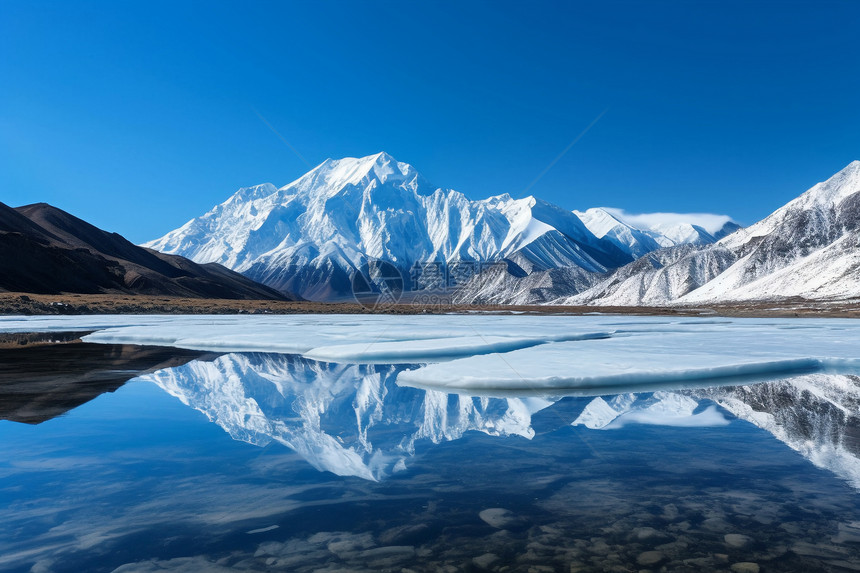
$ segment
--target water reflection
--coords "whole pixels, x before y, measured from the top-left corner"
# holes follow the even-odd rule
[[[555,426],[573,424],[596,430],[609,430],[632,424],[695,427],[726,425],[732,415],[755,425],[802,454],[806,459],[860,488],[860,427],[858,423],[860,380],[855,376],[813,375],[783,381],[735,387],[620,394],[589,399],[538,397],[475,397],[397,386],[395,376],[412,365],[348,365],[319,362],[296,356],[258,353],[224,355],[213,361],[197,361],[144,376],[187,405],[203,413],[235,439],[260,446],[276,441],[297,452],[316,469],[377,481],[406,468],[410,459],[422,445],[457,440],[471,430],[494,436],[519,436],[530,439],[535,435],[532,417],[543,409],[552,414]]]
[[[0,419],[31,424],[39,424],[57,417],[107,392],[114,392],[128,381],[143,372],[155,371],[205,357],[208,353],[167,347],[85,343],[78,340],[83,332],[0,334]]]
[[[319,362],[292,355],[252,353],[224,355],[211,362],[193,362],[181,367],[166,369],[141,378],[153,382],[189,406],[202,412],[235,439],[260,446],[277,441],[297,452],[316,468],[339,475],[378,480],[406,468],[406,464],[422,441],[435,444],[460,438],[465,432],[475,430],[491,435],[532,437],[531,415],[553,403],[543,398],[479,398],[399,387],[394,383],[395,375],[409,365],[347,365]]]
[[[841,570],[860,561],[860,498],[844,479],[857,486],[859,380],[843,376],[815,376],[755,386],[617,394],[598,397],[471,398],[397,386],[395,375],[410,366],[330,364],[285,355],[231,354],[161,370],[129,384],[42,425],[0,422],[0,570],[17,572],[266,571],[489,571],[728,570],[740,563],[760,563],[762,571],[800,572]]]
[[[860,377],[840,375],[810,375],[804,377],[758,385],[727,388],[714,388],[697,392],[696,396],[710,398],[735,415],[770,433],[779,440],[798,452],[817,466],[831,471],[860,490]]]
[[[860,490],[860,377],[845,375],[810,375],[797,378],[746,386],[723,387],[644,394],[622,394],[610,397],[599,397],[591,400],[574,422],[592,429],[617,429],[628,423],[655,424],[677,426],[719,425],[723,423],[719,414],[709,405],[712,401],[731,414],[766,431],[817,466],[830,471]]]

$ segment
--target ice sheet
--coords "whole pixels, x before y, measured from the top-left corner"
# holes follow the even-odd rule
[[[607,332],[586,332],[566,335],[550,335],[539,337],[483,336],[452,336],[445,338],[424,339],[386,342],[373,341],[343,345],[322,346],[303,353],[306,358],[330,362],[402,364],[406,363],[446,361],[470,356],[508,352],[554,342],[580,340],[592,340],[608,338],[612,335]]]
[[[603,330],[596,321],[586,318],[580,321],[560,320],[571,317],[544,317],[539,321],[524,317],[489,315],[478,316],[452,315],[419,316],[363,315],[275,315],[253,316],[198,315],[182,316],[107,316],[24,317],[0,317],[0,332],[34,332],[76,330],[98,330],[86,338],[87,342],[165,345],[200,350],[227,352],[259,351],[304,354],[314,353],[321,358],[358,362],[392,363],[399,356],[408,356],[409,361],[429,362],[441,355],[460,357],[495,351],[500,337],[519,340],[503,349],[508,350],[521,346],[527,338],[527,345],[556,341],[609,336],[614,329]],[[468,348],[458,348],[458,338],[487,338],[487,343],[473,344]],[[351,348],[337,348],[347,345],[356,345]],[[428,341],[418,348],[420,341]]]
[[[703,324],[692,330],[677,329],[675,325],[657,325],[635,331],[620,329],[610,339],[552,343],[507,353],[475,356],[441,364],[431,364],[399,375],[397,383],[417,387],[491,395],[532,394],[537,390],[574,395],[596,395],[618,392],[702,387],[714,385],[743,384],[813,373],[860,374],[860,339],[855,324],[830,324],[820,321],[806,323],[803,329],[784,328],[784,323],[734,321],[728,324]]]
[[[848,319],[756,319],[595,316],[511,316],[485,315],[408,315],[160,316],[0,317],[0,332],[79,330],[98,330],[85,338],[89,342],[155,344],[225,352],[264,351],[299,354],[315,360],[344,363],[408,363],[422,366],[399,375],[398,384],[485,395],[534,394],[537,389],[553,395],[570,394],[587,395],[746,383],[811,373],[860,373],[860,322]]]

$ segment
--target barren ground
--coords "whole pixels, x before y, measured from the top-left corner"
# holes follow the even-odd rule
[[[860,301],[834,302],[819,302],[798,300],[717,305],[692,307],[505,306],[481,305],[454,306],[447,304],[398,304],[376,309],[368,309],[356,303],[331,303],[254,300],[206,299],[139,295],[87,294],[44,295],[24,293],[0,292],[0,315],[118,314],[272,314],[327,313],[365,314],[374,313],[397,314],[431,314],[480,312],[584,315],[598,313],[604,314],[694,316],[710,315],[748,317],[860,317]]]

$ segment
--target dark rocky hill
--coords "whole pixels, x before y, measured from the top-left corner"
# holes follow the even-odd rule
[[[164,254],[135,245],[118,234],[104,231],[51,205],[41,203],[15,208],[0,203],[0,290],[47,294],[70,293],[120,293],[230,299],[257,299],[290,300],[286,295],[255,282],[218,264],[197,264],[183,257]]]

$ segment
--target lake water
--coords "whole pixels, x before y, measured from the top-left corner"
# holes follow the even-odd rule
[[[199,354],[131,381],[57,417],[33,425],[0,420],[0,571],[526,571],[860,571],[860,445],[858,429],[859,380],[852,375],[815,374],[749,385],[556,398],[543,392],[506,397],[464,395],[397,385],[396,376],[419,365],[319,362],[292,353]],[[47,346],[38,360],[43,370],[56,353]]]

